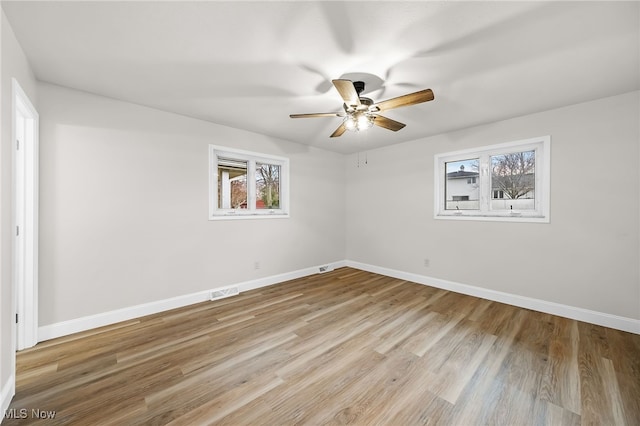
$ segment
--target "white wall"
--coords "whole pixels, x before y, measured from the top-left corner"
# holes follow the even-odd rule
[[[347,158],[347,260],[478,287],[633,319],[640,319],[639,221],[640,165],[640,91],[423,139],[367,152],[368,164],[358,164],[356,154]],[[551,222],[547,224],[438,220],[433,217],[434,154],[536,137],[551,134]],[[424,258],[429,259],[429,267],[424,266]]]
[[[345,259],[345,161],[342,155],[148,108],[47,84],[42,82],[38,88],[41,132],[40,145],[40,327],[51,324],[236,283],[284,273]],[[290,219],[208,221],[208,144],[220,145],[290,158]],[[255,261],[260,262],[260,270],[253,269]]]
[[[16,79],[32,102],[37,108],[36,89],[36,81],[25,56],[3,11],[0,27],[1,49],[1,72],[0,76],[1,92],[1,105],[0,162],[1,166],[0,183],[0,334],[0,390],[2,396],[6,397],[7,383],[13,372],[13,362],[15,355],[12,351],[11,333],[13,324],[12,303],[14,296],[12,285],[12,239],[13,235],[12,222],[12,123],[12,78]]]

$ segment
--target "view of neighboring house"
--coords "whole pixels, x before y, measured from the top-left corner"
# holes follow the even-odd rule
[[[535,200],[535,173],[530,173],[505,176],[491,175],[491,208],[495,210],[509,209],[516,210],[533,209]],[[454,210],[473,210],[479,208],[480,180],[479,171],[466,171],[462,163],[457,171],[447,172],[446,191],[447,209]]]
[[[479,198],[479,173],[476,171],[466,171],[464,165],[461,165],[457,171],[447,173],[447,182],[446,187],[447,201],[477,201]]]

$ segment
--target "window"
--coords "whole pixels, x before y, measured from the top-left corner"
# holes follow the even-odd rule
[[[446,162],[445,166],[447,173],[447,179],[445,185],[446,201],[445,210],[477,210],[479,207],[479,188],[477,184],[477,178],[479,174],[479,163],[477,158],[466,158],[454,161]]]
[[[539,222],[549,222],[550,154],[550,136],[483,147],[476,149],[439,154],[435,156],[435,217],[440,219],[491,220]]]
[[[210,145],[210,219],[254,218],[259,217],[288,217],[288,188],[289,160],[285,158],[232,149]]]

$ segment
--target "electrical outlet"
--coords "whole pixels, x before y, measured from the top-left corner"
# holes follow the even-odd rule
[[[430,260],[427,258],[425,258],[424,261],[424,265],[425,267],[429,267],[430,265]]]
[[[254,264],[254,270],[259,270],[260,268],[260,263],[259,261],[255,261]]]

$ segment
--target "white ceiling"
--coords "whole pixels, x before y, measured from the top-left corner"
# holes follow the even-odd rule
[[[302,1],[220,2],[216,1],[70,2],[2,2],[2,6],[39,80],[48,82],[343,153],[359,151],[640,89],[640,4],[636,2],[380,2]],[[341,111],[342,100],[329,80],[339,78],[362,79],[368,84],[365,95],[378,101],[427,88],[434,90],[435,101],[385,112],[388,117],[408,124],[397,133],[377,127],[361,133],[346,132],[341,138],[329,138],[341,118],[290,119],[288,114]]]

